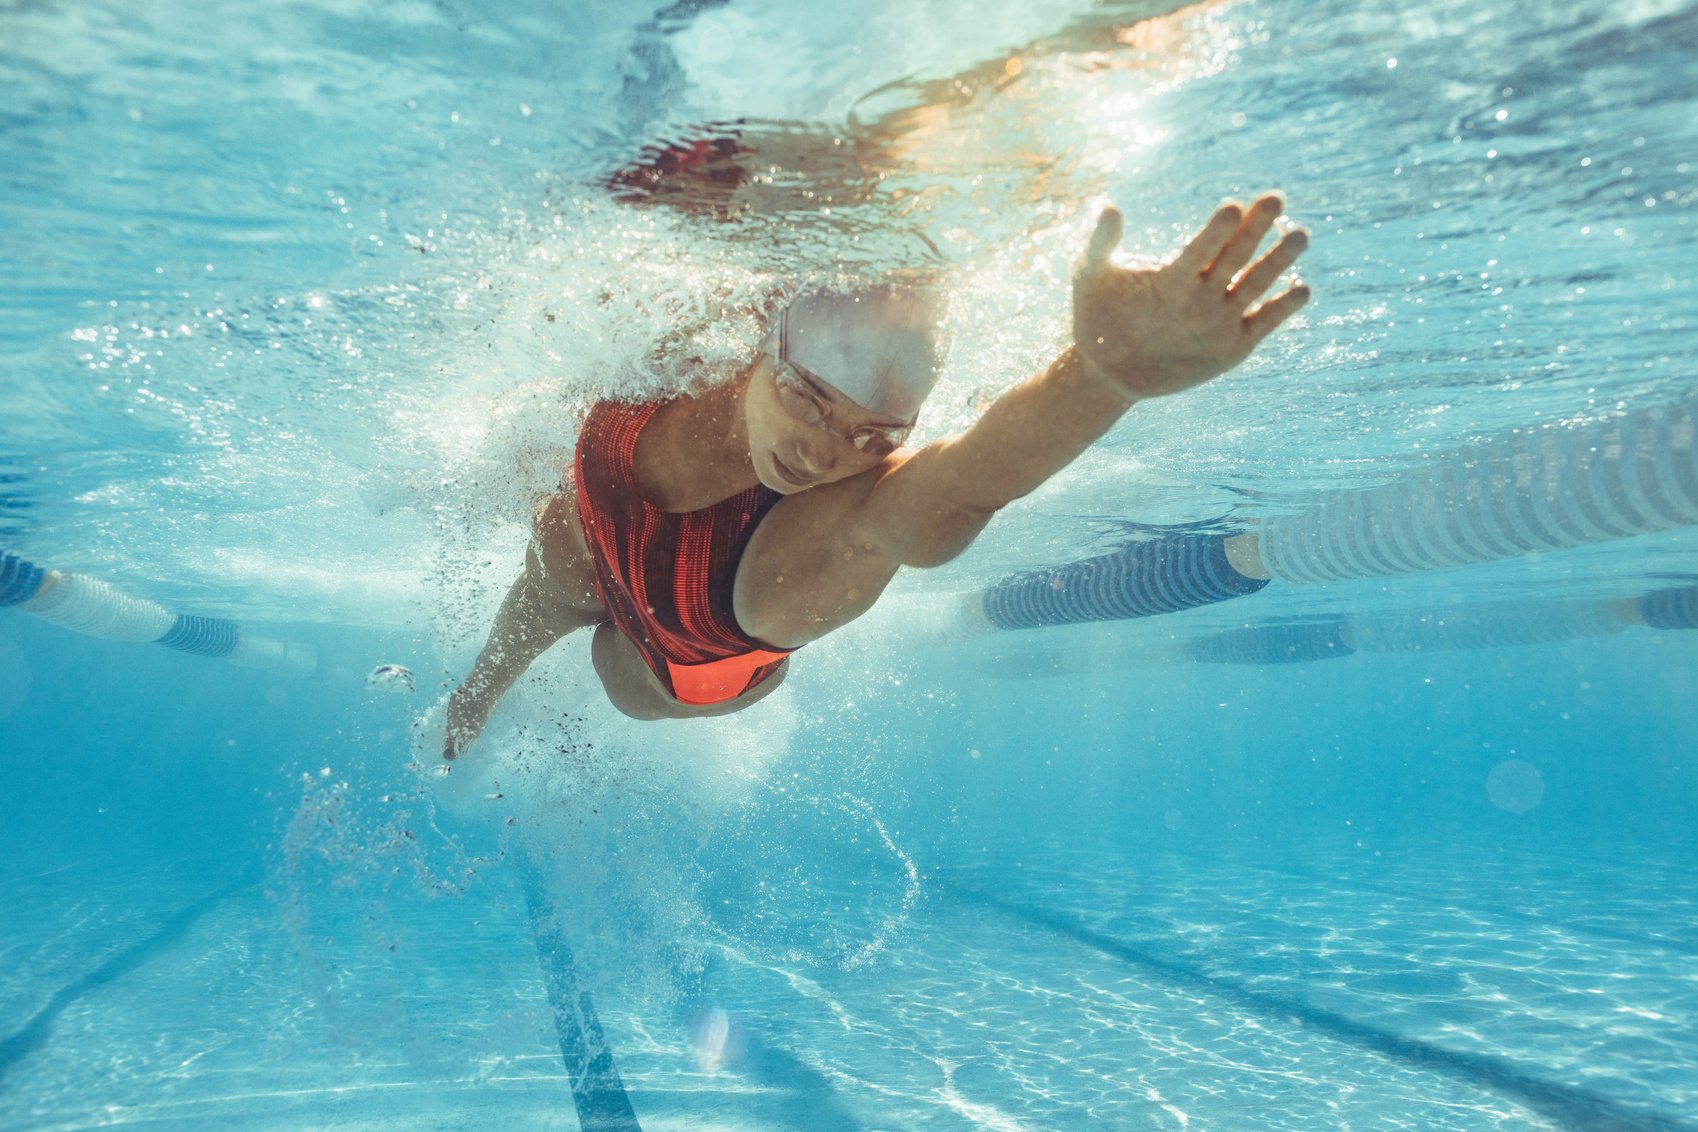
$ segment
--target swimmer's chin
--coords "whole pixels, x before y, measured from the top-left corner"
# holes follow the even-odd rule
[[[768,452],[765,460],[756,462],[757,477],[764,486],[783,495],[796,495],[816,486],[823,481],[817,478],[810,479],[783,462],[775,452]]]

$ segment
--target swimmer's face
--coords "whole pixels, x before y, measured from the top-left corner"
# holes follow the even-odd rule
[[[920,403],[935,380],[937,359],[934,307],[911,292],[873,289],[856,294],[803,296],[784,309],[763,345],[750,380],[746,401],[752,459],[763,484],[787,494],[854,475],[878,465],[905,443]]]
[[[787,495],[852,476],[881,464],[891,449],[883,442],[868,442],[868,437],[899,435],[905,424],[861,407],[823,380],[781,370],[776,358],[763,353],[756,362],[745,404],[751,456],[757,476],[765,486]]]

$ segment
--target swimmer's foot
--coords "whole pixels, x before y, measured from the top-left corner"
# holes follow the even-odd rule
[[[799,214],[812,216],[864,200],[878,182],[858,162],[854,140],[835,130],[804,122],[738,119],[694,126],[681,137],[644,146],[636,159],[609,174],[603,183],[617,201],[638,206],[661,205],[695,215],[727,220],[749,214],[768,216]]]
[[[742,123],[708,123],[682,140],[645,146],[637,159],[610,174],[605,183],[617,199],[630,203],[658,202],[676,204],[691,211],[724,212],[731,195],[750,178],[743,162]]]

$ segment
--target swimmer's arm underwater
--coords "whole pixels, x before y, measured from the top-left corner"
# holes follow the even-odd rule
[[[1284,206],[1277,195],[1260,197],[1247,212],[1234,202],[1223,206],[1173,261],[1155,269],[1125,268],[1111,262],[1122,232],[1123,216],[1111,207],[1103,212],[1072,282],[1074,343],[1044,371],[1004,394],[964,434],[926,446],[885,473],[862,505],[859,526],[904,564],[923,567],[944,563],[965,548],[1000,508],[1036,489],[1105,434],[1136,401],[1190,389],[1234,367],[1309,298],[1308,287],[1298,284],[1262,300],[1308,245],[1304,231],[1289,231],[1260,259],[1251,260]]]
[[[464,682],[451,694],[446,711],[446,738],[442,757],[452,760],[478,738],[496,704],[534,660],[569,632],[596,624],[597,618],[567,603],[548,580],[534,546],[527,551],[525,570],[511,587],[498,612],[487,641]]]

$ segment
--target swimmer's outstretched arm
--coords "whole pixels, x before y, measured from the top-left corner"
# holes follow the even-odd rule
[[[1073,343],[1047,369],[1004,394],[963,435],[929,444],[884,475],[860,509],[863,528],[906,565],[929,566],[949,560],[973,539],[997,510],[1035,489],[1101,438],[1137,400],[1180,392],[1208,381],[1243,361],[1256,345],[1309,299],[1308,287],[1298,284],[1266,297],[1308,244],[1301,229],[1287,233],[1258,259],[1255,253],[1284,208],[1279,196],[1267,195],[1245,210],[1235,202],[1224,205],[1173,261],[1154,269],[1122,267],[1111,262],[1124,226],[1120,212],[1111,207],[1103,211],[1073,278]]]
[[[537,657],[570,632],[596,623],[593,618],[563,602],[551,589],[533,546],[527,552],[525,569],[511,587],[496,616],[490,635],[464,682],[451,694],[446,711],[446,734],[443,758],[452,760],[469,747],[482,732],[496,704]]]

